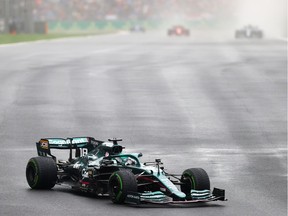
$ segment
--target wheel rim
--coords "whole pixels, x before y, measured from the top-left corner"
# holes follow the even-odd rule
[[[34,187],[37,182],[38,178],[38,174],[33,166],[30,165],[27,170],[27,179],[30,184],[31,187]]]
[[[120,176],[117,175],[117,174],[111,179],[110,188],[110,195],[113,200],[119,201],[122,193],[122,182]]]
[[[194,189],[195,189],[196,185],[195,187],[195,182],[193,177],[188,174],[183,174],[182,182],[184,183],[181,188],[182,192],[184,192],[188,197],[191,196],[191,190]]]

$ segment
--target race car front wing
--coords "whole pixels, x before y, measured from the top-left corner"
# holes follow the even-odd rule
[[[217,188],[214,188],[211,194],[210,190],[191,190],[191,195],[192,199],[186,200],[175,201],[173,198],[166,195],[160,191],[152,192],[139,193],[135,192],[129,192],[127,195],[125,202],[129,204],[136,204],[138,205],[142,203],[163,204],[180,204],[197,203],[201,202],[222,201],[228,201],[225,197],[225,190]]]

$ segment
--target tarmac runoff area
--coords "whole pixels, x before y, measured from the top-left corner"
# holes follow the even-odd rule
[[[144,34],[122,34],[32,43],[23,43],[15,45],[0,46],[0,136],[1,142],[0,215],[26,216],[41,215],[93,215],[97,214],[122,215],[126,214],[140,216],[144,215],[175,216],[187,215],[224,216],[286,216],[287,212],[287,42],[280,40],[239,40],[221,38],[197,37],[170,37],[149,32]],[[30,190],[25,178],[25,169],[28,159],[36,155],[35,142],[42,137],[71,137],[74,136],[93,136],[98,139],[105,140],[112,137],[121,137],[128,152],[143,152],[143,162],[161,158],[167,170],[171,173],[180,173],[187,168],[196,167],[203,167],[210,176],[211,186],[225,189],[228,201],[184,206],[143,206],[139,208],[115,205],[107,198],[98,198],[81,195],[68,189],[57,186],[52,191],[36,191]]]

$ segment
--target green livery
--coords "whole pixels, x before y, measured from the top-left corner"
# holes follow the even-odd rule
[[[67,185],[74,189],[102,196],[110,196],[112,202],[119,204],[126,203],[134,204],[149,203],[162,204],[187,203],[217,201],[225,201],[225,190],[215,188],[211,193],[210,188],[210,181],[208,175],[204,169],[200,168],[194,168],[186,169],[181,175],[170,174],[166,172],[160,159],[156,159],[152,162],[140,162],[141,153],[124,153],[122,145],[117,144],[123,139],[112,138],[107,141],[96,140],[94,137],[76,137],[67,139],[59,138],[45,138],[36,143],[38,157],[34,157],[29,160],[26,169],[26,178],[29,185],[32,189],[50,189],[56,185]],[[58,149],[69,150],[69,158],[65,161],[59,160],[51,153],[51,149]]]

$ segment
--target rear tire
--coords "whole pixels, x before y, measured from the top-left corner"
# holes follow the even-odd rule
[[[210,182],[209,177],[205,170],[201,168],[191,168],[184,171],[181,177],[181,182],[183,183],[181,186],[181,191],[185,193],[187,199],[192,199],[191,194],[191,190],[210,190]]]
[[[55,162],[52,158],[46,157],[34,157],[29,160],[26,167],[26,178],[29,185],[32,189],[50,189],[54,187],[56,183],[57,179],[57,166]]]
[[[112,174],[109,179],[109,186],[108,188],[110,197],[113,203],[119,204],[123,204],[125,201],[128,192],[137,192],[137,183],[134,175],[132,172],[125,170],[120,170],[122,171],[117,171]]]

